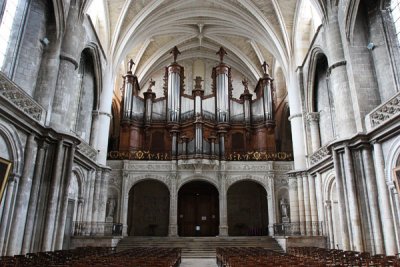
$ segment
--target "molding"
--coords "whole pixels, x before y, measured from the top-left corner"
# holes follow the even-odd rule
[[[342,61],[337,62],[331,65],[328,69],[327,73],[330,75],[333,69],[334,69],[341,66],[345,66],[347,63],[347,61],[346,60],[342,60]]]

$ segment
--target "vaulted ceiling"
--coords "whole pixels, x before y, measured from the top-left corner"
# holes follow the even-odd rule
[[[266,60],[273,68],[278,66],[282,69],[283,73],[287,73],[294,63],[296,46],[303,47],[304,45],[296,45],[296,40],[309,41],[317,27],[314,19],[323,15],[323,10],[319,4],[320,0],[92,0],[88,13],[91,17],[101,40],[103,47],[112,61],[115,69],[132,58],[136,64],[133,70],[140,80],[146,79],[150,73],[168,65],[171,61],[170,51],[173,46],[177,46],[182,53],[178,59],[217,59],[216,52],[222,45],[228,52],[226,62],[252,80],[257,80],[262,74],[261,64]]]

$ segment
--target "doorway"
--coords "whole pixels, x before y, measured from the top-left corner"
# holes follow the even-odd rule
[[[180,236],[214,236],[218,235],[219,229],[219,196],[217,188],[210,183],[199,181],[193,181],[182,186],[178,193],[178,232]]]

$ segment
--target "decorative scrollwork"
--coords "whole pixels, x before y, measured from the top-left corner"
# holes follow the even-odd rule
[[[34,100],[18,86],[6,77],[4,74],[0,72],[0,95],[9,102],[18,108],[30,117],[39,122],[39,123],[43,123],[46,116],[46,110]]]
[[[390,99],[385,103],[381,105],[376,109],[370,113],[369,118],[370,116],[371,126],[374,128],[378,126],[388,120],[400,114],[400,93],[399,93],[394,96],[394,97]]]
[[[292,161],[293,159],[293,154],[289,152],[264,152],[252,151],[250,152],[241,153],[235,152],[231,153],[225,156],[228,161]]]
[[[327,148],[327,146],[324,146],[320,148],[315,152],[311,155],[310,160],[311,165],[315,165],[328,157],[329,157],[329,152]]]

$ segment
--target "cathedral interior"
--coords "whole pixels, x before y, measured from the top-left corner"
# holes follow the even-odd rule
[[[399,256],[400,247],[400,0],[159,0],[143,1],[121,0],[0,0],[0,256],[10,256],[91,246],[114,247],[135,238],[183,238],[190,237],[219,238],[272,237],[284,251],[303,246]]]

